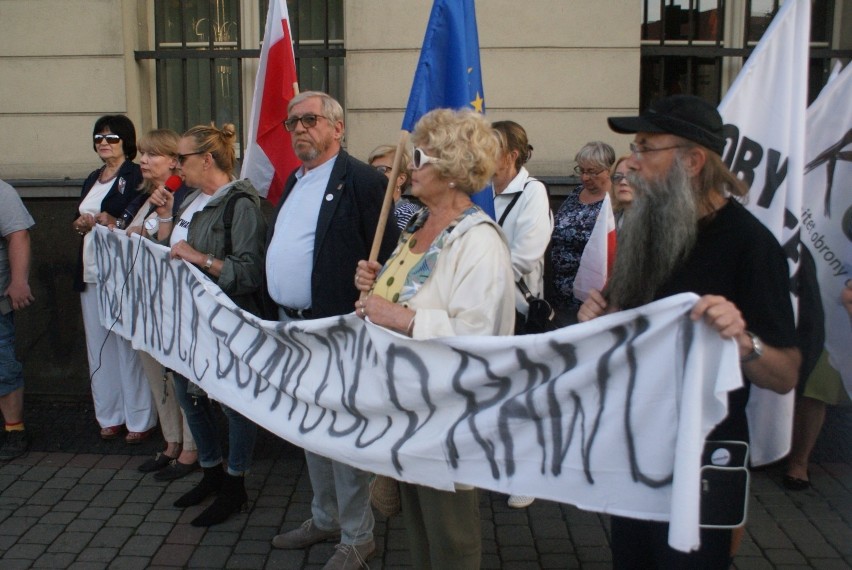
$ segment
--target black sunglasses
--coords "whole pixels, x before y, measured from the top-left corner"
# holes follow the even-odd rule
[[[207,153],[202,151],[198,151],[196,152],[189,153],[183,154],[179,154],[177,155],[177,159],[180,165],[183,165],[188,156],[198,155],[205,154]]]
[[[293,132],[299,122],[307,129],[315,127],[319,118],[327,118],[321,115],[310,114],[306,114],[301,116],[293,116],[288,118],[283,122],[285,129],[289,132]]]
[[[121,141],[121,137],[116,134],[97,134],[93,136],[94,142],[96,145],[105,140],[105,141],[111,145],[117,144]]]

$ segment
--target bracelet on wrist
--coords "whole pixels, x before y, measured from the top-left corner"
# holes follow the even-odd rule
[[[415,313],[412,317],[405,331],[406,335],[410,337],[413,335],[413,330],[416,317],[416,310]]]
[[[213,262],[215,258],[212,253],[208,253],[205,261],[203,265],[203,270],[208,271],[212,268]]]
[[[157,219],[160,223],[164,223],[173,222],[174,217],[172,216],[168,217],[157,217]]]

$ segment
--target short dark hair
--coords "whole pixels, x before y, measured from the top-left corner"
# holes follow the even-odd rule
[[[97,120],[94,126],[92,136],[100,133],[107,128],[114,134],[118,135],[121,139],[124,153],[128,160],[134,160],[137,154],[136,135],[135,128],[131,120],[123,115],[104,115]],[[93,142],[93,148],[97,153],[97,147]]]

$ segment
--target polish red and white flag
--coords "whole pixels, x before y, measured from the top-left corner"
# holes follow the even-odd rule
[[[616,227],[610,197],[606,194],[596,221],[582,255],[574,283],[574,296],[581,301],[585,301],[591,289],[603,290],[612,269],[616,250]]]
[[[286,0],[270,0],[258,72],[256,78],[249,133],[241,171],[241,178],[248,178],[262,196],[266,196],[274,205],[280,200],[287,177],[300,163],[293,151],[290,136],[282,124],[287,115],[287,105],[298,91],[296,68]]]

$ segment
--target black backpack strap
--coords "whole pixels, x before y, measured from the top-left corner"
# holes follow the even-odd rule
[[[499,221],[498,220],[498,225],[502,226],[506,218],[520,197],[523,192],[517,192],[506,208],[503,213]]]
[[[517,288],[519,289],[523,296],[525,300],[529,303],[530,300],[534,298],[525,282],[523,278],[520,278],[516,283]]]
[[[506,218],[520,197],[523,191],[531,181],[536,181],[538,180],[530,176],[525,183],[523,187],[521,192],[516,193],[515,195],[504,211],[503,215],[499,218],[498,225],[502,226]]]
[[[225,246],[224,257],[226,257],[232,253],[232,243],[231,228],[232,228],[235,205],[238,200],[242,198],[250,198],[249,195],[242,193],[237,193],[229,198],[226,204],[223,218],[225,237]]]

